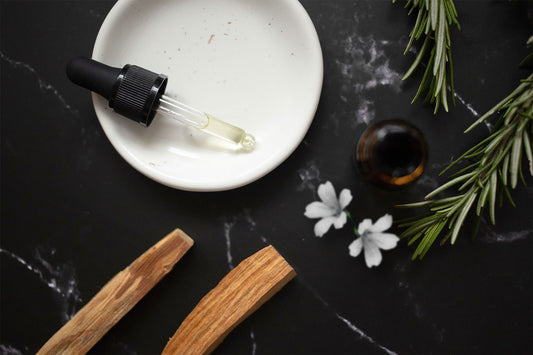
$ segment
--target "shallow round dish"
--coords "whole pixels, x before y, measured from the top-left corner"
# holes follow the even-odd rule
[[[235,150],[232,146],[166,117],[157,115],[150,127],[146,128],[114,113],[105,99],[93,93],[93,100],[97,116],[109,140],[122,157],[136,169],[151,179],[174,188],[196,191],[214,191],[231,189],[253,182],[273,170],[293,152],[302,140],[314,117],[322,88],[323,72],[322,54],[316,31],[306,11],[297,0],[119,0],[108,14],[98,34],[93,53],[93,59],[119,68],[126,64],[135,64],[158,73],[166,74],[169,78],[166,93],[185,103],[237,126],[254,135],[257,143],[254,150],[249,152]]]

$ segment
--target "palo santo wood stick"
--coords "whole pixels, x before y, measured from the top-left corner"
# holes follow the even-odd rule
[[[217,286],[206,295],[186,318],[163,350],[163,355],[174,354],[207,354],[212,352],[237,325],[269,299],[297,274],[294,270],[272,246],[268,246],[244,260],[224,277]]]
[[[144,253],[125,269],[116,275],[67,323],[45,343],[43,347],[39,350],[38,354],[85,354],[99,341],[108,330],[112,327],[170,271],[173,267],[190,248],[193,244],[193,240],[180,230],[176,229]]]

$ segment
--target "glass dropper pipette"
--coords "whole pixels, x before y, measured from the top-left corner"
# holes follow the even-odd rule
[[[158,74],[134,65],[126,65],[122,68],[114,68],[88,58],[79,57],[70,61],[67,67],[67,75],[72,82],[98,94],[107,99],[110,107],[119,114],[135,121],[144,126],[148,127],[153,120],[156,112],[228,142],[241,149],[250,150],[255,147],[255,138],[240,128],[216,118],[186,104],[180,102],[165,94],[168,77],[162,74]]]

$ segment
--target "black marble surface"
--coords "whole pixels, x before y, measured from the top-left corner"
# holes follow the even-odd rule
[[[368,270],[362,257],[350,258],[347,247],[354,238],[348,225],[317,239],[312,232],[315,221],[303,217],[305,206],[316,199],[317,185],[330,180],[338,190],[348,187],[355,198],[348,208],[355,219],[376,218],[388,212],[398,218],[407,212],[395,209],[394,204],[418,200],[444,180],[437,172],[479,138],[487,135],[489,127],[482,126],[466,136],[461,133],[472,121],[506,95],[529,73],[516,66],[528,52],[524,44],[532,31],[527,2],[513,1],[455,1],[462,29],[452,33],[457,105],[448,113],[432,114],[432,108],[410,103],[421,77],[404,82],[400,80],[415,54],[402,55],[414,18],[408,17],[402,2],[343,0],[301,0],[316,26],[323,50],[325,74],[321,102],[310,130],[296,152],[268,176],[237,190],[213,193],[194,193],[170,189],[144,177],[125,162],[112,147],[97,121],[89,94],[69,83],[63,70],[71,56],[90,55],[98,30],[114,1],[4,1],[0,2],[1,134],[1,304],[0,354],[33,353],[114,275],[176,226],[194,237],[196,245],[166,278],[162,281],[93,348],[93,353],[158,354],[192,308],[235,264],[270,243],[295,267],[299,276],[235,329],[217,349],[216,354],[448,353],[533,353],[533,319],[532,296],[533,196],[532,179],[512,193],[519,208],[506,205],[498,210],[496,228],[482,221],[480,234],[474,242],[463,232],[455,246],[434,247],[422,262],[409,260],[414,249],[402,242],[395,250],[386,251],[381,266]],[[399,116],[422,129],[429,143],[428,170],[413,186],[398,192],[381,191],[365,182],[351,163],[351,152],[360,132],[370,123]]]

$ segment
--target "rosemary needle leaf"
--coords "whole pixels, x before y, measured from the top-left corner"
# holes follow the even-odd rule
[[[437,4],[432,4],[432,8],[435,7],[435,12],[439,11],[438,23],[438,27],[432,29],[437,31],[435,32],[436,42],[436,46],[437,50],[435,63],[433,69],[433,75],[437,75],[437,73],[442,72],[445,68],[444,51],[445,53],[445,44],[444,42],[446,38],[445,27],[447,24],[445,16],[444,3],[442,0],[440,2],[440,8],[438,2]],[[434,22],[437,22],[436,17]],[[436,3],[436,1],[433,2]]]
[[[487,196],[490,191],[490,185],[486,184],[482,189],[480,196],[478,200],[478,203],[476,211],[477,216],[480,216],[485,204]]]
[[[440,244],[441,246],[445,244],[449,239],[451,237],[452,231],[449,231],[442,239]]]
[[[517,184],[518,168],[519,163],[521,158],[521,150],[522,140],[523,134],[522,136],[523,125],[517,130],[514,140],[511,156],[510,168],[511,182],[511,188],[515,188]]]
[[[459,183],[460,182],[469,178],[476,173],[474,172],[470,172],[470,173],[460,176],[448,182],[436,189],[431,192],[427,195],[426,194],[425,199],[428,199],[443,191],[452,186]]]
[[[453,67],[451,54],[451,50],[448,50],[448,64],[449,68],[448,69],[448,73],[447,77],[449,78],[450,82],[450,89],[452,96],[452,104],[455,105],[455,93],[454,86],[453,71]]]
[[[511,205],[516,208],[516,204],[515,204],[514,200],[513,200],[509,190],[507,187],[508,186],[502,185],[504,193],[505,191],[506,196],[508,199]]]
[[[471,238],[473,240],[475,239],[479,230],[479,227],[481,219],[479,216],[475,218],[475,222],[474,227],[472,231]]]
[[[441,100],[445,111],[448,112],[449,109],[447,101],[447,92],[446,88],[443,87],[441,91]],[[443,75],[443,82],[447,81],[446,80],[446,72],[444,71],[442,75]]]
[[[426,254],[435,241],[445,225],[445,221],[436,225],[435,229],[432,230],[430,237],[428,240],[428,243],[426,243],[425,247],[419,258],[422,259]]]
[[[422,237],[423,232],[420,232],[418,233],[409,240],[408,245],[414,244],[413,243],[417,240],[418,240],[421,235]]]
[[[416,222],[422,218],[432,215],[431,214],[430,212],[426,212],[419,215],[404,218],[395,221],[395,224],[402,225],[400,224],[405,224],[405,226],[409,226],[411,224]]]
[[[530,36],[527,41],[526,44],[527,47],[529,47],[533,45],[533,36]]]
[[[495,207],[496,203],[497,183],[497,173],[498,172],[494,171],[491,175],[490,182],[490,191],[489,200],[490,206],[489,204],[490,217],[492,224],[495,224]]]
[[[418,13],[415,25],[412,30],[409,36],[411,38],[410,39],[406,48],[404,52],[404,55],[406,55],[410,49],[416,37],[418,39],[421,34],[421,30],[423,27],[423,23],[424,19],[423,14],[424,13],[423,9],[420,9]]]
[[[431,14],[431,28],[434,32],[436,30],[438,13],[439,7],[438,0],[431,0],[431,4],[429,7]]]
[[[445,64],[441,63],[445,60],[444,59],[440,59],[438,64],[436,60],[434,68],[438,71],[437,72],[433,72],[433,75],[436,75],[437,81],[437,83],[434,90],[434,94],[433,94],[436,98],[441,93],[442,85],[443,87],[443,82],[445,79]]]
[[[520,178],[524,186],[527,186],[527,184],[524,177],[522,169],[522,161],[520,158],[519,165],[519,172]]]
[[[465,172],[472,169],[473,168],[479,166],[477,165],[481,165],[480,164],[479,160],[478,162],[472,164],[451,175],[450,177],[453,178],[459,176]]]
[[[509,155],[506,155],[503,161],[503,162],[501,173],[501,177],[502,183],[505,187],[507,184],[508,173],[509,163],[509,159],[510,161]]]
[[[425,53],[428,47],[430,42],[429,38],[426,38],[417,56],[411,66],[408,70],[404,75],[402,79],[403,80],[404,80],[410,76],[418,66],[424,56]]]
[[[396,207],[400,208],[409,207],[419,207],[428,205],[433,203],[435,201],[429,200],[425,200],[427,201],[424,201],[413,203],[396,205]]]
[[[531,175],[533,176],[533,157],[529,135],[526,129],[525,131],[524,129],[523,136],[524,150],[528,159],[529,163],[529,170]]]
[[[472,193],[470,197],[465,205],[461,210],[458,218],[456,222],[455,221],[455,226],[452,232],[451,240],[451,244],[454,244],[458,235],[458,233],[464,221],[464,220],[477,196],[477,193]]]
[[[525,67],[533,65],[533,52],[532,52],[520,63],[520,67]]]
[[[434,200],[433,203],[433,205],[445,205],[449,203],[454,203],[464,197],[464,195],[457,195],[459,196],[455,196],[446,198],[442,198],[438,200]]]

